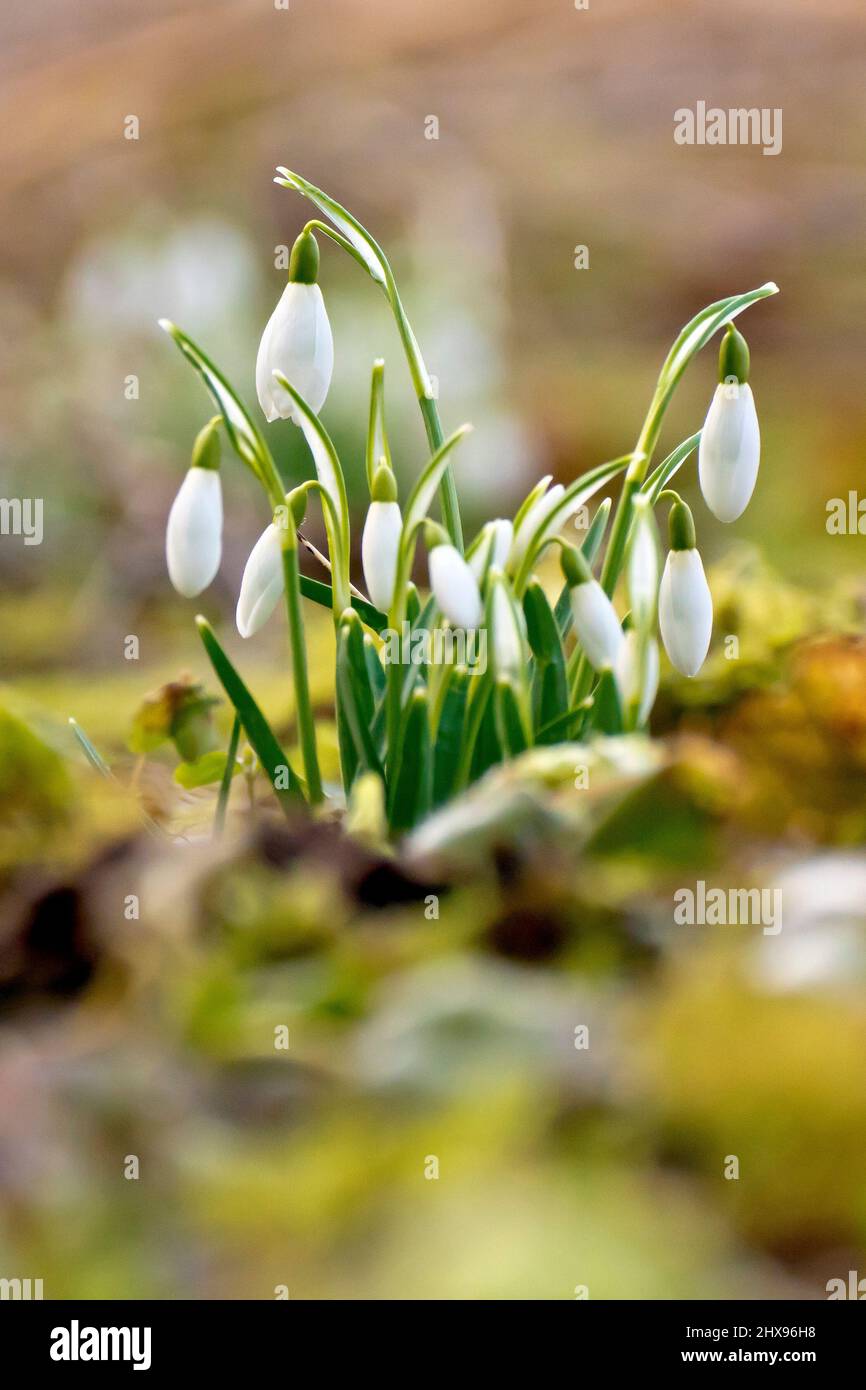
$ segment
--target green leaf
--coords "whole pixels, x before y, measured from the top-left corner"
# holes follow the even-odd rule
[[[385,673],[375,644],[369,634],[365,633],[363,641],[364,647],[364,657],[368,678],[374,701],[377,701],[384,696],[386,685]]]
[[[443,476],[448,466],[451,452],[471,429],[470,425],[462,425],[450,436],[433,455],[420,474],[409,495],[404,512],[395,595],[401,595],[409,581],[418,529],[427,516]]]
[[[757,289],[722,299],[711,304],[699,312],[681,331],[671,348],[660,373],[656,394],[658,402],[667,401],[692,358],[704,347],[716,331],[730,322],[752,304],[779,292],[774,282],[768,282]]]
[[[232,779],[238,769],[238,762],[237,755],[242,727],[239,716],[235,713],[228,747],[225,760],[225,765],[218,795],[213,824],[213,838],[219,838],[224,828],[228,807]]]
[[[384,375],[385,363],[381,358],[373,364],[371,383],[371,391],[366,450],[366,466],[368,486],[371,492],[376,469],[383,459],[391,467],[391,456],[386,427],[384,408]]]
[[[688,439],[680,443],[656,468],[645,481],[640,490],[643,495],[648,497],[652,505],[656,503],[660,494],[692,453],[699,445],[702,431],[698,431]]]
[[[222,415],[228,437],[239,457],[265,486],[269,487],[272,475],[277,473],[265,440],[232,387],[198,345],[179,328],[168,319],[160,319],[159,324],[174,340],[180,350],[201,376],[211,396]]]
[[[474,743],[469,780],[473,783],[492,767],[503,760],[503,751],[498,732],[494,694],[495,684],[492,677],[484,683],[487,697],[483,704],[477,736]]]
[[[601,673],[594,694],[592,712],[592,722],[599,731],[611,735],[621,733],[623,729],[623,713],[619,689],[613,671],[606,667]]]
[[[192,762],[182,762],[175,769],[173,777],[178,784],[188,790],[221,782],[227,769],[227,756],[225,750],[215,749]],[[236,762],[230,775],[234,776],[240,769]]]
[[[406,599],[404,616],[412,628],[418,625],[422,608],[420,596],[416,585],[409,580],[405,586]]]
[[[529,747],[529,742],[522,712],[520,694],[515,683],[507,678],[499,678],[496,683],[494,699],[495,709],[496,727],[500,745],[506,757],[515,757]]]
[[[405,712],[401,732],[399,752],[395,771],[391,778],[389,802],[389,819],[392,830],[399,832],[411,829],[429,811],[432,798],[432,766],[428,693],[423,686],[413,692]]]
[[[331,585],[302,574],[299,578],[301,593],[307,598],[323,607],[333,608],[333,593]],[[387,617],[366,600],[353,595],[351,599],[351,607],[357,611],[366,625],[378,633],[387,627],[388,623]]]
[[[211,626],[204,617],[198,616],[196,622],[204,646],[216,674],[242,722],[247,738],[269,779],[277,797],[288,815],[304,801],[302,786],[261,710],[220,644]],[[289,783],[284,788],[283,781]]]
[[[455,667],[450,669],[435,733],[434,761],[433,805],[437,806],[446,801],[452,792],[459,763],[469,691],[474,678],[465,667]]]
[[[464,722],[462,742],[457,770],[454,780],[454,791],[463,790],[473,779],[477,748],[490,701],[493,685],[492,676],[489,669],[482,675],[473,679],[469,692]]]
[[[549,485],[552,481],[553,474],[548,474],[543,476],[527,495],[516,512],[513,519],[513,531],[515,536],[532,507],[547,491]]]
[[[350,604],[349,562],[350,558],[350,522],[344,475],[335,447],[319,418],[311,409],[300,394],[281,372],[275,371],[273,375],[280,385],[292,398],[300,414],[300,425],[311,452],[324,502],[323,512],[329,545],[335,615],[342,613]]]
[[[337,649],[337,683],[340,717],[345,719],[354,747],[354,766],[346,779],[349,788],[358,770],[366,772],[372,771],[383,777],[383,771],[372,733],[374,702],[368,674],[364,646],[364,638],[360,619],[349,609],[340,622]]]
[[[524,609],[529,643],[536,661],[532,682],[532,720],[534,730],[540,730],[567,708],[568,692],[565,656],[557,622],[540,582],[534,578],[529,582],[524,599]]]
[[[514,589],[517,596],[522,596],[529,578],[543,548],[557,532],[567,516],[586,503],[598,489],[627,467],[632,458],[630,454],[603,464],[581,476],[566,489],[563,495],[547,517],[536,528],[528,542],[514,582]]]
[[[333,224],[350,245],[357,258],[366,268],[374,280],[387,289],[392,277],[386,257],[376,241],[355,217],[338,202],[297,174],[283,167],[278,167],[277,172],[281,177],[274,180],[278,185],[299,191],[312,202]]]

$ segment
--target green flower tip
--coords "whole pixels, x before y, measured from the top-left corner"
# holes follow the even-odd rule
[[[395,502],[398,496],[395,476],[383,458],[374,475],[371,491],[371,500],[375,502]]]
[[[444,544],[450,544],[449,538],[443,527],[434,521],[427,519],[424,524],[424,536],[426,548],[430,552],[438,546]]]
[[[669,515],[669,540],[671,551],[677,551],[696,549],[696,535],[692,512],[686,503],[678,497],[671,507]]]
[[[586,560],[581,551],[570,545],[563,544],[561,548],[560,560],[563,574],[568,588],[573,588],[592,580],[592,572]]]
[[[308,489],[302,486],[294,489],[286,495],[286,500],[290,510],[292,518],[296,526],[300,526],[303,522],[306,514],[308,498]]]
[[[200,430],[194,442],[191,458],[191,466],[214,471],[219,471],[221,449],[218,430],[222,422],[222,415],[216,415]]]
[[[744,336],[734,327],[733,323],[729,323],[721,343],[719,357],[719,382],[723,383],[733,377],[742,385],[748,382],[750,366],[750,352]]]
[[[294,244],[290,258],[289,271],[289,281],[307,284],[315,284],[318,278],[319,262],[319,251],[316,239],[312,232],[305,230],[299,235]]]

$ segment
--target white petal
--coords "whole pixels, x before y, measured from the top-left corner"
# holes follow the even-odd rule
[[[500,518],[487,523],[481,540],[468,562],[474,576],[480,585],[488,568],[504,569],[508,558],[513,537],[513,525],[510,520]]]
[[[525,662],[522,640],[522,636],[515,612],[509,600],[501,579],[494,587],[491,616],[493,631],[494,664],[497,674],[518,677]]]
[[[571,605],[576,635],[591,665],[597,670],[609,665],[615,665],[623,642],[623,632],[614,608],[598,581],[594,579],[571,588]]]
[[[482,608],[478,585],[468,564],[452,545],[442,544],[435,547],[429,554],[428,563],[430,584],[437,603],[445,616],[453,626],[465,630],[477,628],[481,622]]]
[[[720,521],[731,522],[742,514],[750,499],[756,483],[760,456],[760,431],[751,388],[748,384],[720,383],[716,389],[703,429],[699,449],[699,476],[701,489],[708,507]]]
[[[270,615],[284,589],[284,577],[279,529],[273,522],[262,534],[251,552],[244,571],[236,614],[237,627],[241,636],[246,638],[254,634],[264,623]]]
[[[173,586],[184,596],[193,597],[202,592],[213,580],[220,565],[223,516],[220,476],[217,470],[192,466],[188,471],[171,507],[166,529],[166,556],[168,572]]]
[[[287,393],[281,389],[272,376],[276,369],[287,378],[316,414],[320,412],[328,393],[333,367],[333,337],[319,284],[288,282],[262,336],[256,361],[256,388],[261,407],[270,422],[278,418],[296,418],[297,410]]]
[[[565,491],[563,484],[556,484],[532,504],[514,534],[508,560],[508,568],[513,574],[517,570],[524,557],[531,539],[559,502]]]
[[[628,593],[636,626],[651,625],[651,618],[654,613],[659,586],[658,557],[655,524],[649,515],[641,515],[638,520],[629,558],[628,573]]]
[[[368,593],[373,604],[384,613],[388,613],[392,603],[402,528],[402,518],[399,505],[396,501],[386,502],[373,501],[369,507],[362,537],[362,563]]]
[[[669,552],[659,591],[659,624],[664,645],[672,664],[686,676],[693,677],[703,664],[710,642],[713,618],[712,600],[699,552],[695,549]]]
[[[491,566],[500,569],[504,569],[507,561],[513,538],[513,524],[509,519],[498,518],[491,523],[494,534],[493,546],[491,556]]]
[[[631,628],[625,635],[615,667],[615,673],[623,704],[626,708],[639,700],[638,724],[645,724],[651,712],[658,689],[660,664],[658,644],[654,638],[648,637],[644,651],[644,668],[641,672],[641,654],[638,634]]]

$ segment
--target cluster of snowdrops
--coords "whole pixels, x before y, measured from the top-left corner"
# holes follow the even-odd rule
[[[302,769],[292,768],[262,713],[207,621],[197,619],[209,656],[236,712],[236,734],[242,727],[278,792],[316,804],[324,798],[308,682],[302,601],[329,604],[337,630],[336,708],[344,792],[348,798],[359,780],[377,786],[392,830],[407,829],[498,762],[535,745],[641,728],[649,718],[659,681],[659,634],[673,666],[690,678],[700,670],[710,645],[714,612],[690,509],[668,483],[695,450],[703,499],[720,522],[733,522],[747,507],[759,472],[760,434],[749,378],[749,349],[733,318],[777,289],[773,284],[711,304],[685,326],[668,353],[635,449],[565,485],[544,477],[512,517],[491,520],[465,545],[452,461],[466,426],[444,439],[435,394],[389,262],[378,244],[345,208],[296,174],[280,168],[276,182],[308,197],[324,218],[309,221],[293,246],[285,289],[262,334],[256,364],[256,391],[265,420],[294,420],[309,443],[315,476],[286,493],[261,429],[215,365],[177,326],[162,322],[205,381],[219,412],[197,436],[190,467],[169,514],[166,547],[169,576],[178,592],[192,598],[208,588],[221,564],[220,430],[263,487],[272,518],[248,556],[237,605],[237,629],[244,638],[255,636],[282,598],[286,607]],[[335,347],[319,281],[319,233],[353,257],[389,299],[427,432],[431,456],[401,504],[385,425],[383,362],[374,363],[365,457],[370,498],[361,544],[363,589],[351,582],[349,515],[341,462],[320,418],[331,380]],[[687,364],[720,329],[719,375],[704,426],[650,470],[667,403]],[[436,631],[447,635],[485,633],[485,662],[466,660],[467,644],[438,645],[448,660],[413,662],[393,636]],[[320,554],[300,532],[311,496],[322,506],[328,554]],[[562,591],[551,599],[537,578],[538,563],[552,546],[559,549]],[[430,593],[424,598],[412,581],[417,545],[424,539]],[[616,511],[605,497],[589,522],[588,500],[623,474]],[[318,580],[300,572],[299,546],[313,552],[321,568]],[[665,563],[654,509],[669,502]],[[576,546],[562,532],[578,515],[587,522]],[[438,496],[441,521],[429,516]]]

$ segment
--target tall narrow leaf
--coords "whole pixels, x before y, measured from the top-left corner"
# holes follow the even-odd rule
[[[198,616],[196,622],[204,646],[215,672],[243,725],[247,737],[281,804],[288,813],[304,801],[301,784],[261,710],[220,644],[211,626],[204,617]]]

